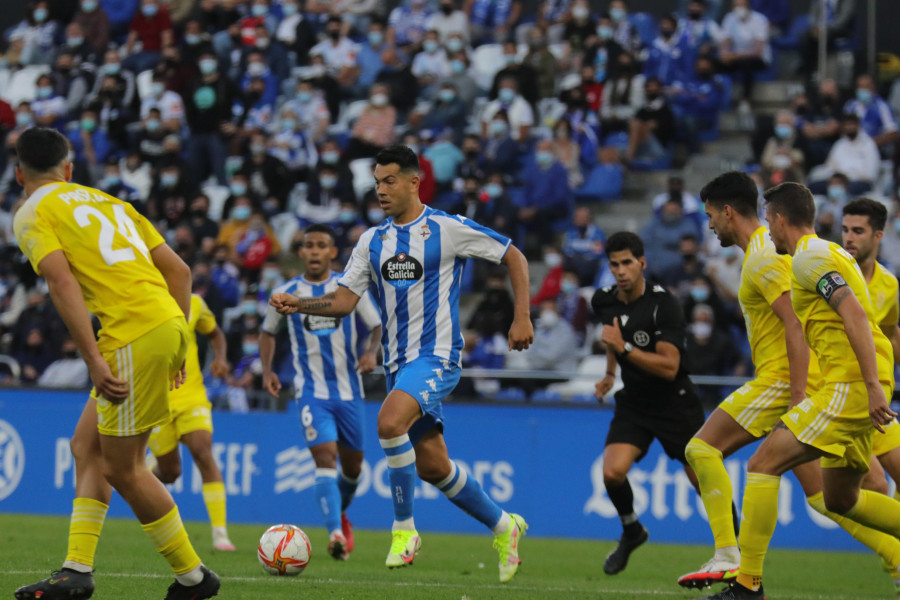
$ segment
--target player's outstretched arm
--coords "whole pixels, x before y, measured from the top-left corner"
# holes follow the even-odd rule
[[[509,332],[508,338],[510,350],[525,350],[534,342],[534,332],[530,317],[530,308],[529,303],[530,289],[528,265],[527,260],[521,252],[515,246],[510,245],[505,255],[501,261],[508,269],[514,296],[514,319]]]
[[[845,284],[837,287],[826,299],[829,305],[841,317],[848,340],[859,364],[869,398],[869,413],[875,427],[880,433],[884,431],[882,426],[888,424],[897,415],[890,408],[878,377],[876,351],[871,327],[864,309],[849,286]],[[829,273],[824,277],[830,277]]]
[[[190,268],[167,244],[161,243],[150,251],[151,259],[166,281],[170,293],[184,313],[186,321],[190,318],[190,300],[192,285],[192,276]]]
[[[771,304],[774,313],[784,323],[787,354],[790,367],[790,380],[791,406],[798,404],[806,397],[806,389],[809,367],[810,351],[805,339],[802,325],[793,310],[789,290],[780,296]]]
[[[340,284],[335,291],[316,297],[304,297],[300,298],[286,293],[276,293],[271,296],[269,304],[277,310],[280,314],[285,315],[300,313],[341,318],[351,313],[355,309],[360,297]]]
[[[278,397],[281,388],[281,384],[277,376],[272,370],[272,366],[275,348],[275,336],[267,331],[263,330],[260,334],[259,343],[259,354],[263,375],[263,388],[274,397]]]
[[[89,369],[91,380],[102,397],[115,403],[123,401],[128,396],[129,390],[128,382],[116,378],[98,349],[89,313],[86,306],[81,288],[72,271],[63,251],[55,250],[42,259],[39,266],[41,272],[48,284],[52,301],[67,327]]]

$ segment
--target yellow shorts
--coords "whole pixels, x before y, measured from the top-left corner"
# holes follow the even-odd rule
[[[180,400],[177,406],[170,406],[171,416],[168,422],[154,428],[149,439],[149,448],[155,456],[161,456],[167,454],[176,448],[182,436],[192,432],[202,430],[212,433],[213,429],[211,413],[211,404],[204,393],[197,394],[191,399],[184,398]]]
[[[169,420],[169,405],[168,401],[169,387],[174,375],[184,362],[190,333],[187,323],[183,318],[173,318],[125,346],[102,354],[111,368],[113,375],[129,382],[129,395],[123,402],[115,404],[99,396],[96,389],[92,390],[91,397],[97,399],[98,429],[100,434],[117,437],[134,436],[148,431]]]
[[[900,425],[895,419],[891,423],[884,427],[885,433],[881,433],[876,430],[873,436],[873,455],[877,457],[887,453],[899,447],[900,447]]]
[[[755,437],[760,438],[766,436],[785,413],[790,405],[790,384],[785,381],[772,379],[768,380],[755,379],[746,383],[720,403],[719,408],[732,417],[742,428]]]
[[[826,454],[821,461],[822,468],[849,467],[861,473],[867,472],[872,454],[873,436],[876,432],[870,420],[868,409],[868,396],[864,382],[825,383],[816,394],[805,400],[785,414],[782,420],[799,441],[814,447]],[[892,394],[891,386],[883,384],[886,396],[890,398]]]

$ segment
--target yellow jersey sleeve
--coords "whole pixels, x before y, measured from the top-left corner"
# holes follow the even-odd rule
[[[791,284],[791,262],[788,257],[779,255],[759,252],[750,256],[745,267],[751,270],[747,279],[751,284],[766,301],[770,306],[786,292],[790,292]]]
[[[825,247],[815,247],[799,252],[793,257],[792,268],[794,278],[800,287],[809,292],[820,295],[824,290],[819,289],[824,275],[834,272],[840,273],[840,269],[829,248]]]
[[[900,304],[898,304],[898,280],[888,270],[876,262],[874,275],[867,285],[875,316],[875,320],[882,329],[892,331],[900,319]]]
[[[38,215],[35,204],[30,205],[26,203],[17,213],[14,220],[14,234],[18,244],[38,275],[42,275],[39,266],[40,262],[48,255],[54,251],[63,249],[54,227],[50,221],[52,217],[46,214]]]
[[[191,310],[192,321],[195,314],[197,315],[195,330],[200,334],[207,335],[211,333],[216,329],[217,325],[215,317],[205,302],[200,296],[192,295]]]

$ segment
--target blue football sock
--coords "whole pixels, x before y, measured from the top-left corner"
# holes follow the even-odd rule
[[[415,464],[415,452],[407,434],[389,439],[380,439],[380,443],[387,458],[395,522],[412,521],[413,513],[414,496],[416,473]]]
[[[323,516],[326,527],[329,533],[341,529],[340,493],[338,489],[337,476],[337,470],[328,468],[315,468],[315,484],[314,489],[315,497]]]
[[[436,485],[450,501],[490,529],[496,526],[502,517],[503,511],[494,501],[489,498],[475,478],[468,476],[467,472],[456,463],[452,461],[452,470],[450,475]]]

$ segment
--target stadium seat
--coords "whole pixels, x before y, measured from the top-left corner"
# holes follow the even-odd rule
[[[353,175],[353,187],[357,198],[362,198],[366,192],[374,187],[374,182],[372,172],[374,161],[372,158],[361,158],[351,161],[349,165],[350,170]]]
[[[625,151],[628,145],[628,141],[629,137],[627,132],[621,131],[623,132],[615,132],[608,135],[604,140],[603,145],[606,146],[612,146],[622,151]]]
[[[500,402],[524,402],[526,399],[526,395],[523,390],[516,388],[503,388],[494,393],[493,400]]]
[[[573,403],[584,404],[595,404],[599,402],[597,398],[592,394],[577,394],[570,397],[570,401]]]
[[[617,164],[598,164],[593,167],[586,177],[584,184],[574,191],[575,201],[615,201],[621,199],[624,175],[621,165]]]
[[[665,153],[661,156],[653,159],[635,159],[631,164],[631,169],[638,171],[644,171],[667,170],[671,168],[673,158],[673,154],[671,148],[667,148]]]
[[[0,82],[0,98],[4,99],[13,107],[24,101],[32,101],[36,95],[36,81],[40,75],[51,72],[49,66],[39,65],[31,65],[15,71],[4,69],[0,75],[4,78]]]
[[[139,98],[143,100],[151,96],[152,95],[151,88],[152,86],[153,70],[147,70],[138,73],[135,79],[136,88]]]
[[[490,89],[495,75],[499,71],[505,66],[501,44],[485,44],[474,49],[471,57],[472,75],[479,87],[483,89]]]
[[[655,18],[651,14],[643,12],[639,12],[629,14],[628,19],[631,24],[636,28],[642,44],[646,46],[651,45],[658,35],[658,27]]]
[[[536,402],[557,403],[563,401],[562,395],[556,392],[545,390],[536,390],[531,397],[531,402]]]

